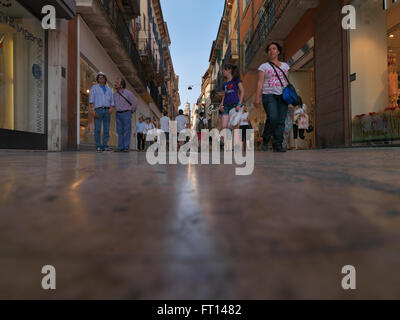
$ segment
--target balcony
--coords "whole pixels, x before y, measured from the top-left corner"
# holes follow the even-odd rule
[[[216,79],[212,80],[211,87],[211,91],[210,96],[212,104],[219,104],[222,100],[224,93],[222,86],[224,81],[223,80],[223,76],[221,72],[219,72]]]
[[[247,47],[245,54],[246,69],[249,71],[256,71],[260,65],[266,61],[266,57],[265,50],[268,43],[274,40],[277,41],[283,41],[296,24],[297,24],[308,9],[315,8],[318,6],[320,0],[265,0],[265,11]]]
[[[223,69],[226,64],[237,65],[238,65],[239,61],[239,40],[237,39],[231,39],[229,42],[228,48],[227,48],[223,62]]]
[[[155,59],[155,55],[147,39],[140,39],[137,44],[138,46],[138,50],[144,70],[146,74],[148,80],[155,80],[155,76],[158,70],[157,63]]]
[[[92,31],[94,33],[113,61],[139,94],[146,93],[146,84],[147,80],[143,69],[141,63],[140,55],[134,42],[126,22],[127,16],[125,16],[115,0],[77,0],[77,10]]]
[[[162,96],[159,92],[158,87],[152,82],[151,81],[149,87],[150,91],[150,95],[152,98],[155,104],[162,113],[163,111],[163,101]]]
[[[134,19],[140,15],[140,0],[122,0],[121,2],[123,11],[126,18],[128,20]]]

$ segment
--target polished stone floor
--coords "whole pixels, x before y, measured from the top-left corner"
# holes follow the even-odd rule
[[[347,299],[400,298],[400,148],[376,148],[372,149],[348,149],[289,152],[285,154],[255,153],[255,172],[250,176],[235,176],[233,165],[150,166],[145,159],[145,154],[98,154],[91,152],[52,153],[15,151],[0,151],[0,298],[49,299],[251,299]],[[357,271],[357,291],[344,291],[341,286],[343,265],[354,265]],[[57,290],[45,292],[41,287],[43,265],[54,265],[57,272]]]

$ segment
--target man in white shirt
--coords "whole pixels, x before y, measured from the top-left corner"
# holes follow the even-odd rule
[[[160,120],[160,129],[164,132],[166,137],[167,145],[168,147],[169,139],[169,125],[171,120],[170,119],[168,116],[168,112],[166,111],[162,114],[164,115]]]
[[[176,117],[177,127],[178,138],[179,140],[179,134],[187,128],[188,120],[186,116],[184,116],[184,113],[182,109],[180,110],[179,111],[179,115]],[[184,141],[180,141],[178,140],[178,144],[179,148],[184,144]]]

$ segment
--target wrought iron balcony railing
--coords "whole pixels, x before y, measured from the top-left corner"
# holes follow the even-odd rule
[[[226,64],[235,64],[235,66],[238,62],[239,52],[239,40],[235,39],[231,39],[229,42],[228,48],[227,48],[223,62],[223,69]]]
[[[247,47],[245,54],[245,58],[246,66],[249,65],[259,49],[261,48],[266,39],[266,38],[271,31],[279,20],[282,14],[292,0],[266,0],[267,4],[264,13],[261,18],[255,31]]]
[[[143,85],[146,87],[147,80],[141,64],[140,56],[135,43],[134,42],[127,23],[123,14],[117,4],[115,0],[97,0],[107,15],[109,19],[125,48],[127,52],[130,57],[132,62]]]
[[[150,93],[151,96],[158,108],[159,108],[160,112],[163,112],[163,101],[162,96],[159,92],[158,87],[151,81],[149,85]]]

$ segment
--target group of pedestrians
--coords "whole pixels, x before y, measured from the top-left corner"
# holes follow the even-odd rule
[[[113,151],[109,146],[111,116],[114,111],[116,112],[116,126],[118,137],[118,152],[129,152],[130,148],[132,129],[132,116],[137,107],[137,101],[132,92],[126,89],[126,81],[121,78],[116,81],[114,85],[115,91],[113,93],[110,87],[107,86],[108,79],[104,73],[100,72],[96,78],[97,84],[92,87],[90,91],[90,109],[94,118],[95,128],[95,142],[97,152]]]
[[[261,65],[258,70],[258,82],[256,95],[254,105],[258,108],[264,107],[267,117],[263,134],[263,142],[262,149],[266,151],[271,140],[274,152],[286,152],[287,150],[284,146],[285,123],[289,113],[289,107],[284,98],[284,90],[290,85],[288,73],[290,69],[289,64],[279,61],[279,56],[282,52],[282,48],[277,42],[272,42],[267,46],[266,51],[268,58],[267,62]],[[237,113],[240,109],[241,118],[236,127],[232,127],[232,129],[238,128],[242,129],[243,145],[245,149],[246,134],[246,130],[252,128],[246,106],[244,106],[243,101],[245,97],[245,91],[242,81],[239,76],[239,71],[237,67],[228,64],[224,66],[223,74],[226,80],[223,85],[224,96],[220,106],[220,125],[221,129],[225,129],[229,127],[229,115],[234,108]],[[298,96],[298,105],[294,105],[295,110],[293,123],[294,122],[293,130],[295,139],[295,147],[297,150],[297,140],[298,136],[304,140],[305,125],[299,126],[299,119],[305,119],[306,108]]]
[[[288,116],[288,105],[285,101],[283,95],[285,88],[289,85],[288,74],[290,68],[287,63],[278,60],[283,48],[276,42],[272,42],[267,46],[266,51],[269,60],[258,68],[258,84],[254,105],[258,108],[264,107],[267,117],[263,134],[263,150],[267,150],[272,138],[273,152],[286,152],[284,145],[285,122]],[[126,83],[123,78],[116,81],[114,94],[107,85],[107,78],[105,74],[99,73],[96,79],[98,83],[92,87],[90,94],[90,107],[95,119],[95,137],[97,152],[111,151],[108,144],[111,114],[116,110],[116,122],[118,137],[118,152],[129,152],[130,147],[132,114],[136,111],[137,101],[132,92],[126,89]],[[245,91],[237,66],[228,64],[224,66],[223,74],[226,80],[223,84],[224,96],[220,108],[220,129],[225,129],[229,127],[242,129],[243,149],[246,144],[246,130],[252,128],[247,109],[244,105]],[[149,118],[140,117],[139,121],[136,125],[135,131],[139,151],[145,151],[151,143],[146,141],[147,134],[156,127]],[[304,139],[304,126],[299,128],[298,121],[306,111],[302,101],[295,109],[294,115],[295,121],[293,128],[296,150],[298,137]],[[200,113],[199,118],[195,124],[195,128],[198,134],[199,146],[202,139],[202,129],[208,129],[208,120],[204,117],[204,113]],[[169,139],[169,128],[171,120],[166,111],[161,119],[158,128],[164,132],[168,143]],[[176,118],[179,133],[187,128],[188,120],[183,114],[183,109]],[[234,127],[229,125],[229,116],[233,109],[240,113],[241,117]],[[101,141],[101,132],[103,128],[103,141]],[[222,146],[225,141],[221,138]],[[177,142],[181,146],[183,142]]]
[[[168,112],[164,112],[162,117],[160,118],[159,125],[156,127],[152,122],[150,117],[146,118],[140,117],[139,121],[136,125],[135,130],[135,134],[137,138],[137,148],[139,152],[143,152],[147,150],[149,146],[154,142],[152,141],[147,141],[147,135],[153,130],[158,129],[162,131],[165,135],[167,145],[169,144],[170,136],[170,122],[173,120],[168,116]],[[175,119],[177,126],[177,130],[178,134],[185,130],[188,126],[188,119],[184,114],[183,110],[179,110],[178,115]],[[184,142],[178,141],[178,147],[182,146]]]

